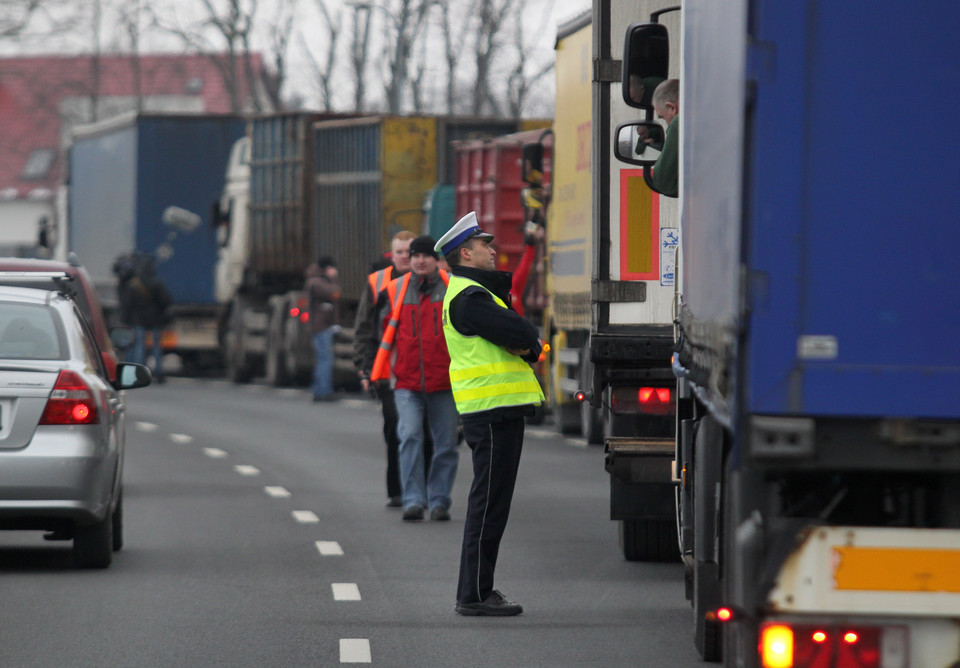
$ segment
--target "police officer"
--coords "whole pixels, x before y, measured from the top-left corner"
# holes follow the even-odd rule
[[[543,400],[543,393],[529,363],[537,360],[542,349],[537,328],[510,308],[511,274],[495,270],[496,252],[489,244],[493,237],[480,229],[474,211],[461,218],[437,243],[435,250],[443,253],[452,272],[443,305],[443,329],[450,357],[450,380],[465,439],[473,453],[474,477],[468,499],[455,611],[462,615],[514,615],[522,613],[522,606],[505,598],[499,591],[493,589],[495,566],[513,495],[523,441],[524,420]]]

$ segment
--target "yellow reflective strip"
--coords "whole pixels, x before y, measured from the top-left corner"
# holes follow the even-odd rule
[[[493,397],[501,397],[513,394],[530,394],[539,395],[541,391],[539,384],[535,381],[525,381],[521,382],[507,383],[495,385],[487,385],[475,388],[468,388],[454,391],[454,398],[457,403],[465,402]]]
[[[530,370],[530,366],[526,362],[520,361],[507,361],[476,366],[463,369],[454,370],[450,369],[450,376],[451,382],[456,382],[501,373],[507,373]]]

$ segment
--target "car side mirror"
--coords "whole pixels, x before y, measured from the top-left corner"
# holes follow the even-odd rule
[[[144,365],[126,362],[117,364],[117,381],[113,384],[117,390],[134,389],[150,385],[152,380],[152,375],[148,367]]]
[[[653,166],[659,158],[664,146],[665,138],[665,131],[662,125],[655,121],[639,121],[618,126],[615,136],[614,154],[618,159],[629,164],[644,166]]]
[[[655,89],[660,83],[668,78],[669,60],[669,38],[667,28],[660,23],[636,23],[629,26],[626,30],[622,64],[622,77],[623,99],[629,107],[652,110],[652,96]]]

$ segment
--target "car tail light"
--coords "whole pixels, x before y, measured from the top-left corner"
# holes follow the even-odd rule
[[[764,624],[761,628],[759,651],[763,668],[791,668],[795,666],[811,668],[908,668],[907,631],[905,627],[890,627],[847,625],[813,625],[776,622]]]
[[[93,393],[87,384],[74,371],[62,370],[59,375],[40,420],[40,425],[58,425],[91,424],[99,423],[99,416]]]
[[[291,307],[289,311],[289,315],[293,318],[298,318],[301,312],[301,308],[294,306],[296,307]]]

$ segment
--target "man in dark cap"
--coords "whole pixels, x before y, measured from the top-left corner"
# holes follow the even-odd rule
[[[463,217],[439,241],[435,248],[443,252],[452,271],[443,306],[443,330],[450,357],[450,380],[456,407],[461,419],[465,439],[473,453],[474,477],[468,500],[455,611],[461,615],[519,615],[523,608],[494,589],[494,571],[512,500],[522,446],[525,419],[544,400],[542,390],[529,364],[538,359],[542,346],[537,328],[510,308],[511,274],[494,270],[496,254],[490,243],[493,237],[480,228],[474,212]]]
[[[410,242],[410,272],[392,281],[386,289],[391,311],[371,373],[371,381],[394,379],[394,397],[398,414],[399,462],[404,521],[423,520],[425,508],[429,508],[431,521],[450,520],[451,492],[458,466],[457,437],[457,414],[451,390],[448,370],[450,362],[442,329],[441,314],[448,276],[439,270],[434,238],[424,234]],[[424,428],[425,419],[433,438],[433,453],[429,465],[429,474],[425,473]]]

